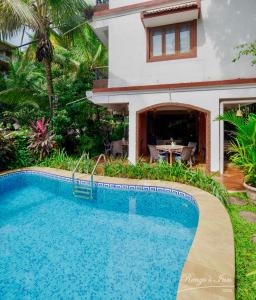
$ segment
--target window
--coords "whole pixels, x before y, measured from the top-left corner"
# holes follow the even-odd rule
[[[157,61],[183,58],[196,57],[196,20],[191,22],[152,28],[148,28],[148,48],[147,61]]]
[[[174,55],[175,53],[175,30],[174,28],[172,29],[167,29],[165,32],[165,49],[166,55]],[[162,53],[161,54],[162,56]]]
[[[158,56],[162,55],[162,31],[158,31],[160,30],[152,32],[152,52],[153,56]]]
[[[191,36],[190,30],[190,26],[188,25],[183,25],[181,26],[180,27],[180,33],[179,31],[180,37],[180,46],[179,44],[180,53],[189,53],[190,51],[190,34]]]

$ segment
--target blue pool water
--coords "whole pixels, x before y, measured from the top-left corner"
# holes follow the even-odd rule
[[[118,187],[114,188],[96,186],[94,191],[95,197],[94,202],[74,198],[71,191],[71,183],[59,178],[52,178],[46,175],[29,172],[22,172],[0,177],[0,300],[25,299],[119,299],[135,300],[140,299],[176,299],[178,284],[182,269],[194,237],[198,221],[198,210],[193,200],[168,192],[142,191],[142,187]]]

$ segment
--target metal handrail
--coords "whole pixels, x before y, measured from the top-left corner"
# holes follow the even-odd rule
[[[94,167],[92,173],[92,177],[94,175],[97,167],[102,157],[104,160],[104,166],[103,177],[105,174],[105,168],[106,162],[106,158],[105,154],[101,154],[98,158],[98,159]]]
[[[95,165],[91,174],[91,188],[93,188],[93,182],[94,182],[93,178],[95,174],[96,169],[98,165],[99,164],[101,159],[103,158],[104,160],[103,177],[105,174],[106,158],[105,154],[101,154],[98,158],[98,159]]]
[[[88,155],[85,151],[80,158],[74,169],[72,173],[72,180],[74,184],[75,178],[75,174],[81,162],[85,156],[89,156]]]
[[[96,170],[96,169],[102,158],[104,159],[104,162],[103,175],[105,175],[106,157],[104,154],[101,154],[98,158],[98,159],[91,173],[90,180],[90,188],[91,198],[93,198],[93,191],[94,177]],[[88,154],[84,152],[79,160],[76,165],[72,173],[73,191],[74,193],[75,179],[75,175],[80,164],[84,157],[87,156],[88,158]]]

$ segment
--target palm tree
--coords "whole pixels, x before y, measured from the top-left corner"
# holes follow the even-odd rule
[[[87,6],[85,0],[0,0],[0,38],[10,37],[17,33],[21,28],[28,27],[34,34],[34,40],[37,46],[36,55],[37,60],[43,64],[45,70],[47,85],[48,96],[50,105],[54,92],[51,67],[52,67],[53,51],[53,45],[50,38],[51,35],[56,35],[61,32],[69,26],[69,24],[79,24],[84,21],[82,15],[83,11]]]
[[[4,104],[12,106],[21,105],[25,105],[30,104],[35,107],[39,108],[38,103],[40,103],[40,98],[42,98],[43,92],[42,86],[44,81],[43,71],[41,67],[37,64],[24,60],[24,55],[18,53],[15,58],[10,62],[9,67],[8,77],[5,78],[5,88],[0,93],[0,104]]]

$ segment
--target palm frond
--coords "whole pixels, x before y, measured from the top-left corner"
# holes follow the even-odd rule
[[[225,121],[230,123],[234,125],[234,126],[238,128],[239,127],[243,126],[245,123],[245,122],[244,118],[238,117],[233,113],[233,112],[230,111],[226,112],[222,115],[217,118],[217,120]]]
[[[38,96],[35,95],[31,93],[31,90],[18,88],[11,88],[0,92],[0,103],[3,104],[11,106],[19,107],[26,106],[32,106],[35,108],[39,108],[39,103],[38,105],[39,100]]]
[[[84,9],[88,6],[85,0],[71,0],[73,1],[67,0],[44,0],[47,4],[48,10],[54,25],[58,27],[58,28],[65,24],[70,24],[74,21],[77,25],[83,21],[83,13]]]
[[[37,30],[39,26],[39,21],[36,15],[31,6],[27,1],[17,0],[0,0],[0,37],[4,39],[4,38],[11,37],[19,31],[22,25],[26,25],[34,30]]]

